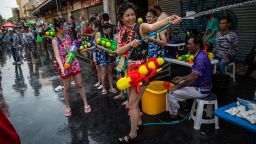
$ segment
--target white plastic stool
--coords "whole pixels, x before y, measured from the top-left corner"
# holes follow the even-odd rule
[[[219,121],[217,116],[214,116],[214,118],[208,119],[203,119],[203,111],[207,110],[203,108],[205,104],[207,106],[214,105],[214,109],[215,111],[218,107],[218,104],[217,99],[215,94],[212,93],[208,95],[210,96],[204,97],[206,98],[195,99],[193,103],[190,115],[190,119],[192,118],[194,121],[194,129],[199,130],[201,126],[201,124],[206,124],[215,123],[215,129],[219,129]],[[213,114],[213,110],[209,111],[209,109],[206,111],[207,115]],[[197,103],[197,107],[196,105]]]
[[[233,62],[229,64],[225,67],[225,73],[229,75],[230,75],[231,78],[232,76],[233,82],[237,81],[235,79],[235,70],[236,70],[235,66],[235,62]],[[230,72],[227,72],[227,67],[230,67],[228,66],[232,66],[232,72],[228,73]]]

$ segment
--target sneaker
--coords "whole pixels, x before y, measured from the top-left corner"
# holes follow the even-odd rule
[[[95,87],[99,87],[100,85],[100,83],[98,82],[93,86]]]
[[[103,86],[101,85],[96,88],[99,90],[103,89]]]
[[[55,92],[58,92],[63,90],[64,88],[65,87],[60,85],[55,88]]]
[[[64,116],[68,117],[71,116],[72,112],[71,114],[71,108],[69,107],[65,107],[64,114]]]

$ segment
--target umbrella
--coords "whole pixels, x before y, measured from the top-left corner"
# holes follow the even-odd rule
[[[4,27],[15,27],[17,25],[10,23],[12,22],[8,22],[5,24],[1,26]]]
[[[32,21],[27,21],[29,22],[25,22],[25,26],[35,26],[36,24],[36,22]]]

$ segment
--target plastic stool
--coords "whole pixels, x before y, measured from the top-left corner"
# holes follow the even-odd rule
[[[233,82],[237,81],[235,79],[235,70],[236,70],[235,66],[235,62],[233,62],[229,64],[225,67],[225,73],[231,76],[233,80]],[[227,68],[228,66],[232,66],[232,72],[231,73],[227,72]]]
[[[214,108],[215,110],[218,109],[218,104],[217,99],[215,94],[212,93],[208,96],[203,98],[195,99],[193,103],[190,115],[190,119],[192,118],[194,121],[194,129],[199,130],[201,126],[201,124],[206,124],[215,123],[215,129],[219,129],[219,121],[217,116],[213,116],[215,117],[211,119],[203,119],[203,111],[205,111],[204,106],[205,105],[207,106],[214,105]],[[206,112],[208,114],[206,115],[213,114],[213,110],[210,110],[210,112],[208,108]],[[196,106],[197,103],[197,108]]]

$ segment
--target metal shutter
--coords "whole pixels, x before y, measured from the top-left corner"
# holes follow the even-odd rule
[[[179,0],[158,0],[158,5],[161,7],[162,11],[166,12],[168,15],[179,14]]]
[[[236,58],[237,61],[244,61],[252,49],[255,44],[256,46],[256,5],[252,6],[248,6],[237,8],[231,9],[224,12],[222,11],[214,13],[215,17],[219,19],[220,18],[227,13],[231,15],[231,19],[233,24],[233,28],[236,33],[238,37],[238,44],[239,50],[238,54]],[[249,1],[247,0],[234,1],[224,0],[158,0],[158,4],[163,10],[169,14],[177,14],[184,17],[187,11],[193,11],[198,12],[206,10],[208,8],[215,8],[220,7],[224,5],[228,5],[233,4],[238,2]],[[184,32],[191,29],[195,29],[200,32],[204,32],[207,20],[207,19],[203,17],[198,17],[193,20],[184,20],[180,27],[173,27],[174,36],[174,40],[184,40]]]
[[[235,30],[234,30],[236,33],[238,37],[238,46],[239,50],[236,60],[240,61],[244,61],[251,51],[253,47],[256,43],[256,6],[245,6],[247,7],[242,7],[233,9],[233,11],[235,14],[237,18],[237,26]]]
[[[91,16],[95,16],[96,13],[99,14],[103,13],[103,5],[99,5],[97,6],[89,7],[88,10],[88,15]]]

